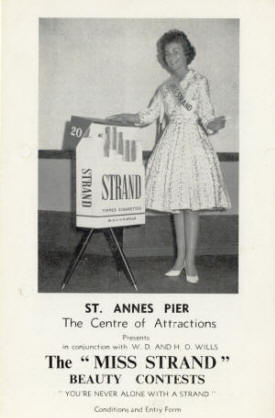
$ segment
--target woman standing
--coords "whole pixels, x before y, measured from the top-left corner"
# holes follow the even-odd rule
[[[161,136],[149,159],[146,171],[146,208],[154,210],[169,212],[173,214],[175,227],[177,248],[177,256],[172,269],[167,272],[166,276],[178,276],[185,267],[187,281],[194,284],[199,280],[195,262],[195,258],[199,227],[199,210],[218,210],[230,208],[230,200],[224,185],[218,159],[208,136],[216,133],[225,126],[225,116],[216,117],[210,99],[207,79],[203,76],[189,67],[196,54],[194,48],[185,34],[178,30],[173,30],[164,34],[157,43],[159,60],[161,64],[170,74],[169,79],[159,86],[149,105],[145,110],[135,114],[121,114],[110,117],[119,122],[141,126],[145,126],[158,119],[162,130]]]

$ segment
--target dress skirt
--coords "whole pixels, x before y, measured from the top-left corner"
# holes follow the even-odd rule
[[[167,212],[176,212],[183,209],[198,210],[220,210],[230,208],[230,200],[226,189],[224,183],[217,155],[208,137],[198,135],[199,127],[192,123],[184,125],[181,121],[176,120],[169,123],[148,161],[146,172],[146,207],[149,209]]]

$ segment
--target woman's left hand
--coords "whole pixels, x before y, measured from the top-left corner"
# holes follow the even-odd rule
[[[225,123],[226,121],[225,116],[219,116],[212,120],[207,124],[207,129],[211,130],[213,134],[214,134],[225,127]]]

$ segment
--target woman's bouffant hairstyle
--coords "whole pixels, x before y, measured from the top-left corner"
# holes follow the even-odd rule
[[[187,64],[190,64],[194,58],[196,54],[195,48],[193,47],[185,33],[179,30],[170,30],[162,35],[160,39],[158,40],[157,44],[158,60],[162,67],[169,71],[167,64],[165,60],[165,49],[166,45],[172,42],[177,42],[182,45],[185,56],[186,56]]]

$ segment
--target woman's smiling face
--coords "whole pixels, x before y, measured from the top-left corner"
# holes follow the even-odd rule
[[[165,53],[164,57],[167,65],[172,72],[176,72],[182,69],[188,68],[187,67],[187,62],[182,45],[180,43],[176,42],[172,42],[168,44],[167,44],[164,49]]]

